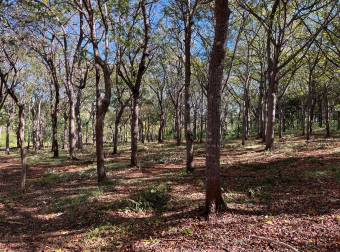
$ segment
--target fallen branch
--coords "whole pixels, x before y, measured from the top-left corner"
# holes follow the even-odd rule
[[[271,238],[268,238],[260,236],[251,235],[250,237],[256,238],[268,241],[274,243],[284,246],[291,249],[292,250],[296,252],[299,252],[299,250],[290,245],[286,243],[270,239]]]

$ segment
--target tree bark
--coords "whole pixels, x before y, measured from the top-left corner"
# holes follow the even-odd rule
[[[64,119],[64,124],[63,139],[63,149],[66,150],[67,148],[67,137],[68,133],[67,122],[68,118],[66,110],[65,110],[63,115]]]
[[[139,128],[139,101],[140,97],[139,96],[139,92],[137,92],[133,94],[132,98],[132,105],[131,132],[131,160],[130,164],[133,168],[138,166],[138,148]]]
[[[82,127],[81,110],[81,103],[82,93],[82,89],[78,89],[76,102],[75,109],[76,118],[77,130],[77,148],[80,150],[84,149],[83,148],[83,138]]]
[[[68,131],[69,129],[69,155],[70,159],[76,159],[75,154],[75,150],[77,141],[76,128],[75,122],[76,120],[74,96],[72,93],[71,96],[69,98],[69,115],[68,119],[69,125]]]
[[[24,192],[26,188],[27,167],[27,160],[25,144],[25,115],[24,106],[23,104],[19,104],[18,106],[19,110],[19,143],[21,159],[22,172],[21,173],[21,190]]]
[[[176,144],[178,147],[181,143],[181,134],[180,123],[181,125],[180,120],[180,111],[178,103],[175,107],[175,123],[176,139]]]
[[[273,72],[273,76],[271,76],[271,82],[269,83],[268,94],[268,100],[267,117],[266,138],[266,145],[265,149],[268,150],[272,149],[274,141],[274,133],[275,117],[276,103],[277,99],[276,90],[276,79],[275,81],[276,76],[276,72]]]
[[[324,90],[324,98],[325,114],[325,118],[326,132],[326,136],[327,138],[330,137],[331,133],[330,135],[330,130],[329,113],[329,104],[327,91],[327,87],[325,85]]]
[[[165,119],[165,115],[163,106],[162,103],[161,105],[162,101],[160,101],[160,106],[161,104],[160,111],[160,122],[158,134],[158,143],[163,143],[164,141],[164,135]]]
[[[6,144],[5,151],[8,156],[10,153],[10,127],[11,125],[10,120],[9,118],[6,124]]]
[[[221,211],[225,206],[222,196],[221,189],[220,166],[220,110],[221,96],[225,51],[228,28],[228,24],[230,12],[228,4],[228,0],[215,0],[215,18],[216,22],[215,27],[215,36],[210,61],[209,68],[208,87],[207,91],[208,97],[208,118],[207,123],[206,164],[206,210],[207,214],[217,211]]]
[[[193,134],[191,124],[191,117],[190,112],[191,108],[190,104],[191,94],[190,88],[191,76],[191,45],[192,29],[193,21],[188,9],[187,11],[185,23],[185,37],[184,41],[185,51],[185,74],[184,97],[185,108],[184,119],[185,126],[186,148],[186,172],[192,172],[194,168],[193,167]]]

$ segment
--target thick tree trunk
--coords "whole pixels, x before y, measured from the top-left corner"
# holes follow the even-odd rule
[[[230,11],[229,9],[227,0],[215,0],[215,17],[216,21],[215,32],[215,37],[209,65],[208,90],[207,89],[208,99],[208,118],[207,123],[206,164],[206,210],[208,214],[217,211],[221,211],[225,206],[222,196],[221,189],[220,166],[220,112],[221,94],[225,54],[226,40],[228,28],[228,23]]]
[[[138,166],[138,148],[139,128],[139,101],[140,97],[139,96],[139,92],[137,92],[133,94],[132,105],[132,109],[131,128],[131,157],[130,164],[133,168]]]
[[[27,167],[27,160],[25,144],[25,115],[24,106],[25,105],[22,104],[18,105],[19,111],[19,143],[21,159],[22,172],[21,173],[21,189],[24,193],[26,187]]]

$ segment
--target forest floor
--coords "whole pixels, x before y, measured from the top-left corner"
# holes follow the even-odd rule
[[[177,147],[172,143],[159,144],[151,142],[140,147],[141,170],[129,167],[129,155],[128,146],[122,146],[119,155],[108,155],[106,164],[108,181],[101,186],[97,186],[93,147],[88,147],[78,155],[79,160],[75,161],[68,160],[67,153],[62,152],[60,158],[54,160],[48,150],[29,155],[28,191],[24,194],[19,193],[20,167],[17,154],[0,155],[0,251],[79,251],[99,249],[106,251],[295,251],[340,251],[340,138],[323,138],[319,136],[308,142],[299,137],[289,137],[277,142],[275,151],[263,151],[263,146],[258,140],[251,140],[243,148],[238,141],[228,141],[222,152],[223,195],[228,207],[227,211],[207,221],[201,214],[204,203],[204,145],[195,145],[195,170],[193,174],[186,174],[184,167],[184,146]]]

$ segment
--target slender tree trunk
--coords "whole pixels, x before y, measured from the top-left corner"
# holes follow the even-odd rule
[[[329,104],[327,92],[327,88],[325,85],[324,92],[324,98],[325,114],[325,118],[326,132],[326,136],[327,138],[330,137],[330,130],[329,113]]]
[[[133,168],[138,166],[138,148],[139,128],[139,101],[140,97],[139,96],[139,92],[137,92],[133,94],[132,105],[132,109],[131,128],[131,157],[130,164]]]
[[[76,132],[76,127],[75,123],[76,119],[75,109],[75,105],[73,97],[73,95],[71,95],[69,102],[69,116],[68,121],[69,119],[69,155],[70,159],[75,159],[75,150],[77,141]]]
[[[194,110],[193,121],[193,140],[195,141],[197,138],[197,109],[195,106]]]
[[[165,119],[164,110],[162,106],[160,109],[161,110],[160,113],[160,124],[158,134],[158,143],[163,143],[164,141],[164,135]]]
[[[246,111],[245,107],[246,107],[245,103],[246,103],[244,99],[242,106],[243,104],[242,109],[242,145],[245,145],[247,131],[246,126],[247,128],[246,115]]]
[[[113,154],[117,154],[118,150],[118,139],[119,129],[119,125],[121,121],[121,118],[123,114],[125,107],[124,105],[120,107],[120,108],[116,113],[115,123],[114,128],[114,143]]]
[[[104,144],[103,136],[104,122],[104,114],[100,106],[97,106],[96,121],[96,150],[97,164],[97,168],[98,182],[103,182],[106,178],[106,174],[104,166],[104,158],[105,160],[103,144]]]
[[[281,104],[279,104],[279,138],[281,139],[283,137],[284,121],[284,116],[283,105]]]
[[[319,127],[322,128],[323,126],[323,104],[321,96],[319,99],[319,115],[318,113],[319,117],[318,119],[319,125]]]
[[[24,106],[23,104],[19,104],[18,106],[19,110],[19,143],[21,159],[22,172],[21,173],[21,189],[24,193],[26,187],[27,167],[27,160],[25,144],[25,115]]]
[[[228,5],[228,0],[215,0],[215,17],[216,21],[215,30],[215,36],[209,66],[208,89],[207,88],[208,100],[208,118],[207,123],[206,164],[206,210],[208,214],[217,211],[221,211],[225,206],[222,196],[221,189],[220,166],[220,108],[223,73],[225,54],[226,40],[228,28],[228,23],[230,11]]]
[[[30,137],[31,139],[30,135],[31,137],[30,132],[31,132],[30,127],[30,123],[29,125],[31,118],[30,119],[31,113],[31,104],[29,104],[28,111],[28,119],[27,134],[27,149],[29,152],[30,146]]]
[[[267,100],[267,94],[266,92],[263,98],[263,104],[261,114],[262,112],[262,142],[264,142],[266,141],[267,127],[267,119],[268,121],[267,114],[268,103]]]
[[[84,149],[83,148],[82,124],[81,113],[81,103],[82,93],[82,89],[79,89],[77,93],[77,97],[75,107],[76,120],[77,128],[77,148],[80,150]]]
[[[340,110],[338,110],[337,113],[337,130],[340,130]]]
[[[140,142],[144,144],[145,141],[144,130],[143,122],[141,118],[140,117],[138,121],[139,125],[139,138]]]
[[[185,128],[186,148],[186,172],[192,172],[194,168],[193,167],[193,134],[191,124],[191,117],[190,112],[191,108],[190,104],[191,94],[190,88],[191,76],[191,45],[192,29],[193,21],[191,15],[188,10],[185,18],[186,18],[184,46],[185,48],[185,74],[184,97],[185,108],[184,117]]]
[[[273,76],[271,76],[272,80],[271,79],[271,83],[269,83],[268,94],[267,117],[266,138],[266,148],[264,149],[268,150],[272,149],[274,141],[274,136],[275,116],[276,102],[277,98],[276,93],[276,85],[275,80],[276,76],[276,72],[273,71]]]
[[[257,109],[258,117],[257,116],[258,124],[257,122],[258,128],[258,138],[263,138],[264,133],[263,130],[263,96],[264,91],[263,90],[264,87],[263,86],[262,73],[261,75],[261,79],[259,89],[258,107]]]
[[[10,125],[11,127],[10,119],[9,119],[6,124],[6,149],[5,147],[6,151],[6,154],[9,155],[10,153]]]
[[[40,150],[42,147],[42,131],[41,114],[41,99],[39,99],[37,109],[37,141],[38,149]]]
[[[180,111],[178,103],[175,107],[175,125],[176,139],[176,143],[178,147],[181,143],[181,134],[180,130],[181,132],[180,125]]]
[[[67,148],[67,137],[68,133],[67,124],[68,118],[67,113],[65,110],[63,115],[64,119],[64,125],[63,140],[63,149],[66,150]]]

